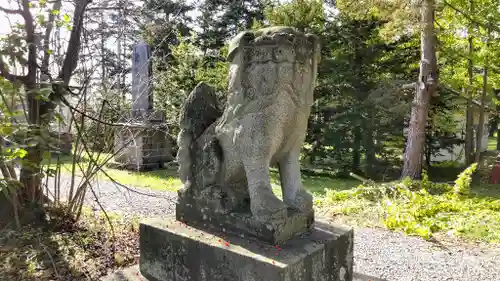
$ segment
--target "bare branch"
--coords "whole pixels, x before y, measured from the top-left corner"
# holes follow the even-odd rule
[[[27,64],[28,70],[27,78],[25,83],[30,84],[30,87],[33,87],[36,82],[36,78],[37,60],[36,56],[37,52],[36,48],[35,35],[34,20],[29,8],[29,0],[22,0],[22,15],[25,21],[26,41],[28,48],[28,60]]]
[[[8,14],[18,14],[22,15],[22,10],[18,9],[8,9],[0,6],[0,11]]]
[[[42,242],[40,238],[41,237],[37,237],[37,239],[39,243],[43,248],[50,260],[56,277],[58,277],[60,276],[58,272],[56,264],[52,256],[45,245]]]
[[[49,47],[50,45],[50,36],[52,32],[52,30],[54,26],[55,17],[55,13],[51,13],[49,17],[47,27],[46,27],[44,39],[43,44],[43,48],[44,54],[41,65],[41,70],[46,73],[44,74],[51,76],[48,72],[48,68],[50,57]],[[54,3],[52,10],[60,10],[61,6],[62,6],[62,2],[63,1],[59,0]],[[47,76],[45,80],[50,79]]]
[[[18,82],[23,82],[26,80],[26,76],[20,76],[9,73],[5,64],[2,57],[0,55],[0,76],[13,83]]]
[[[83,27],[83,17],[87,7],[91,0],[79,0],[76,5],[73,17],[73,23],[72,30],[62,68],[60,73],[59,78],[63,81],[64,85],[67,85],[73,72],[77,66],[78,57],[80,49],[81,35]]]
[[[124,8],[122,7],[91,7],[93,8],[88,8],[87,11],[95,11],[112,10],[120,10]]]
[[[71,105],[67,99],[63,97],[61,97],[61,102],[72,110],[90,119],[91,120],[102,124],[105,125],[117,127],[122,127],[123,125],[107,122],[91,116],[82,111]]]
[[[112,123],[101,120],[100,119],[89,115],[70,104],[68,100],[66,98],[62,97],[61,98],[61,102],[69,108],[74,111],[93,121],[97,122],[97,123],[113,127],[124,127],[124,125],[122,124]],[[68,89],[67,89],[68,91],[70,90]]]

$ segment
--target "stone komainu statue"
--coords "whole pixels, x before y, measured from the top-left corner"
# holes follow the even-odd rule
[[[251,32],[243,32],[236,36],[231,43],[228,56],[230,63],[227,103],[222,108],[213,89],[205,83],[198,84],[185,102],[180,119],[179,148],[178,153],[179,171],[184,187],[179,193],[177,213],[187,213],[182,208],[206,209],[211,213],[227,214],[237,212],[251,212],[253,219],[264,221],[287,216],[287,209],[295,209],[301,213],[313,216],[312,195],[302,188],[299,156],[306,134],[308,118],[313,101],[313,92],[320,54],[319,41],[316,36],[302,33],[288,27],[274,27]],[[278,164],[284,201],[279,200],[272,192],[269,167]]]

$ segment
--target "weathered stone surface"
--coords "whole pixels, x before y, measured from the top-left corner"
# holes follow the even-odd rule
[[[114,148],[116,153],[115,162],[110,165],[115,167],[141,171],[162,168],[164,163],[173,160],[172,153],[172,145],[173,141],[168,134],[168,127],[164,122],[164,117],[162,112],[154,111],[153,105],[152,84],[152,70],[151,49],[144,41],[140,41],[134,48],[132,56],[132,99],[133,101],[131,114],[122,116],[119,124],[121,128],[115,132],[115,144]]]
[[[313,213],[306,214],[297,211],[291,208],[288,208],[286,217],[281,220],[277,219],[263,222],[255,219],[250,212],[233,212],[222,216],[214,212],[209,208],[197,208],[194,201],[193,204],[177,204],[176,209],[176,216],[178,220],[201,229],[212,231],[220,231],[225,230],[226,232],[245,237],[253,237],[273,245],[277,243],[281,243],[295,236],[295,235],[309,231],[315,218]]]
[[[353,231],[328,225],[317,221],[313,230],[303,235],[295,237],[282,244],[275,246],[260,243],[256,240],[242,238],[236,235],[230,235],[224,236],[206,232],[181,223],[174,218],[143,222],[140,226],[140,247],[141,251],[140,268],[141,274],[151,281],[170,281],[174,280],[205,281],[353,281]]]
[[[151,84],[152,86],[152,72],[151,49],[149,45],[143,41],[139,41],[134,47],[132,55],[132,66],[131,70],[132,78],[132,98],[133,102],[132,107],[133,112],[138,112],[153,111],[153,98]]]
[[[108,275],[101,279],[101,281],[146,281],[145,277],[139,273],[139,266],[137,265],[132,266]],[[390,281],[365,274],[356,273],[356,271],[353,275],[353,281]]]
[[[140,274],[138,265],[136,265],[117,271],[106,276],[102,278],[101,277],[101,281],[145,281],[145,278]]]
[[[56,148],[55,152],[65,154],[70,154],[72,153],[73,143],[73,136],[71,133],[65,132],[57,132],[53,131],[52,133],[51,131],[51,136],[55,144],[53,147]]]
[[[168,134],[168,128],[161,123],[156,125],[149,122],[142,122],[134,124],[128,123],[122,124],[122,126],[115,135],[115,148],[118,152],[115,157],[115,163],[112,164],[118,168],[141,171],[146,170],[162,168],[164,163],[174,160],[172,149],[172,140]]]
[[[320,51],[317,37],[299,32],[289,27],[278,27],[240,34],[232,41],[228,58],[230,62],[228,96],[225,106],[220,105],[212,88],[203,83],[199,84],[188,97],[181,115],[178,154],[179,170],[184,187],[179,193],[179,205],[192,204],[193,208],[210,209],[212,217],[236,213],[251,213],[254,220],[279,224],[289,219],[288,208],[292,208],[307,217],[312,215],[312,196],[302,187],[299,159],[300,150],[304,141],[311,107]],[[272,164],[279,166],[283,196],[283,202],[273,194],[270,179],[269,168]],[[216,218],[212,221],[220,221],[224,228],[225,222]]]

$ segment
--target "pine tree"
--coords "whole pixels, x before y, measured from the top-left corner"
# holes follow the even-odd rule
[[[201,49],[206,53],[210,51],[219,50],[229,39],[240,31],[250,29],[255,21],[261,21],[265,18],[263,14],[265,5],[265,1],[261,0],[205,0],[199,7],[201,15],[198,20],[198,24],[202,31],[199,34],[199,39],[198,43]]]
[[[187,14],[195,8],[193,5],[189,4],[182,0],[144,0],[144,7],[142,13],[143,18],[141,27],[143,37],[153,48],[153,55],[157,61],[162,62],[154,65],[160,71],[165,70],[172,59],[172,47],[178,45],[180,41],[180,37],[189,37],[192,30],[189,26],[193,19]]]

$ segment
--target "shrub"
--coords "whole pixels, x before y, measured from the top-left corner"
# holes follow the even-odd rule
[[[472,177],[477,168],[475,163],[461,172],[454,184],[438,183],[431,182],[425,171],[422,176],[422,180],[416,181],[407,178],[401,181],[381,184],[373,183],[365,183],[352,190],[340,191],[327,191],[325,196],[320,203],[322,207],[330,205],[341,205],[343,210],[350,210],[342,213],[350,216],[353,209],[346,206],[363,206],[360,199],[380,207],[372,210],[380,210],[379,217],[387,229],[402,231],[411,235],[417,235],[429,240],[436,232],[447,232],[470,238],[486,240],[491,242],[500,240],[500,200],[496,200],[490,197],[477,197],[470,192],[471,188]],[[354,207],[359,214],[363,213]]]

